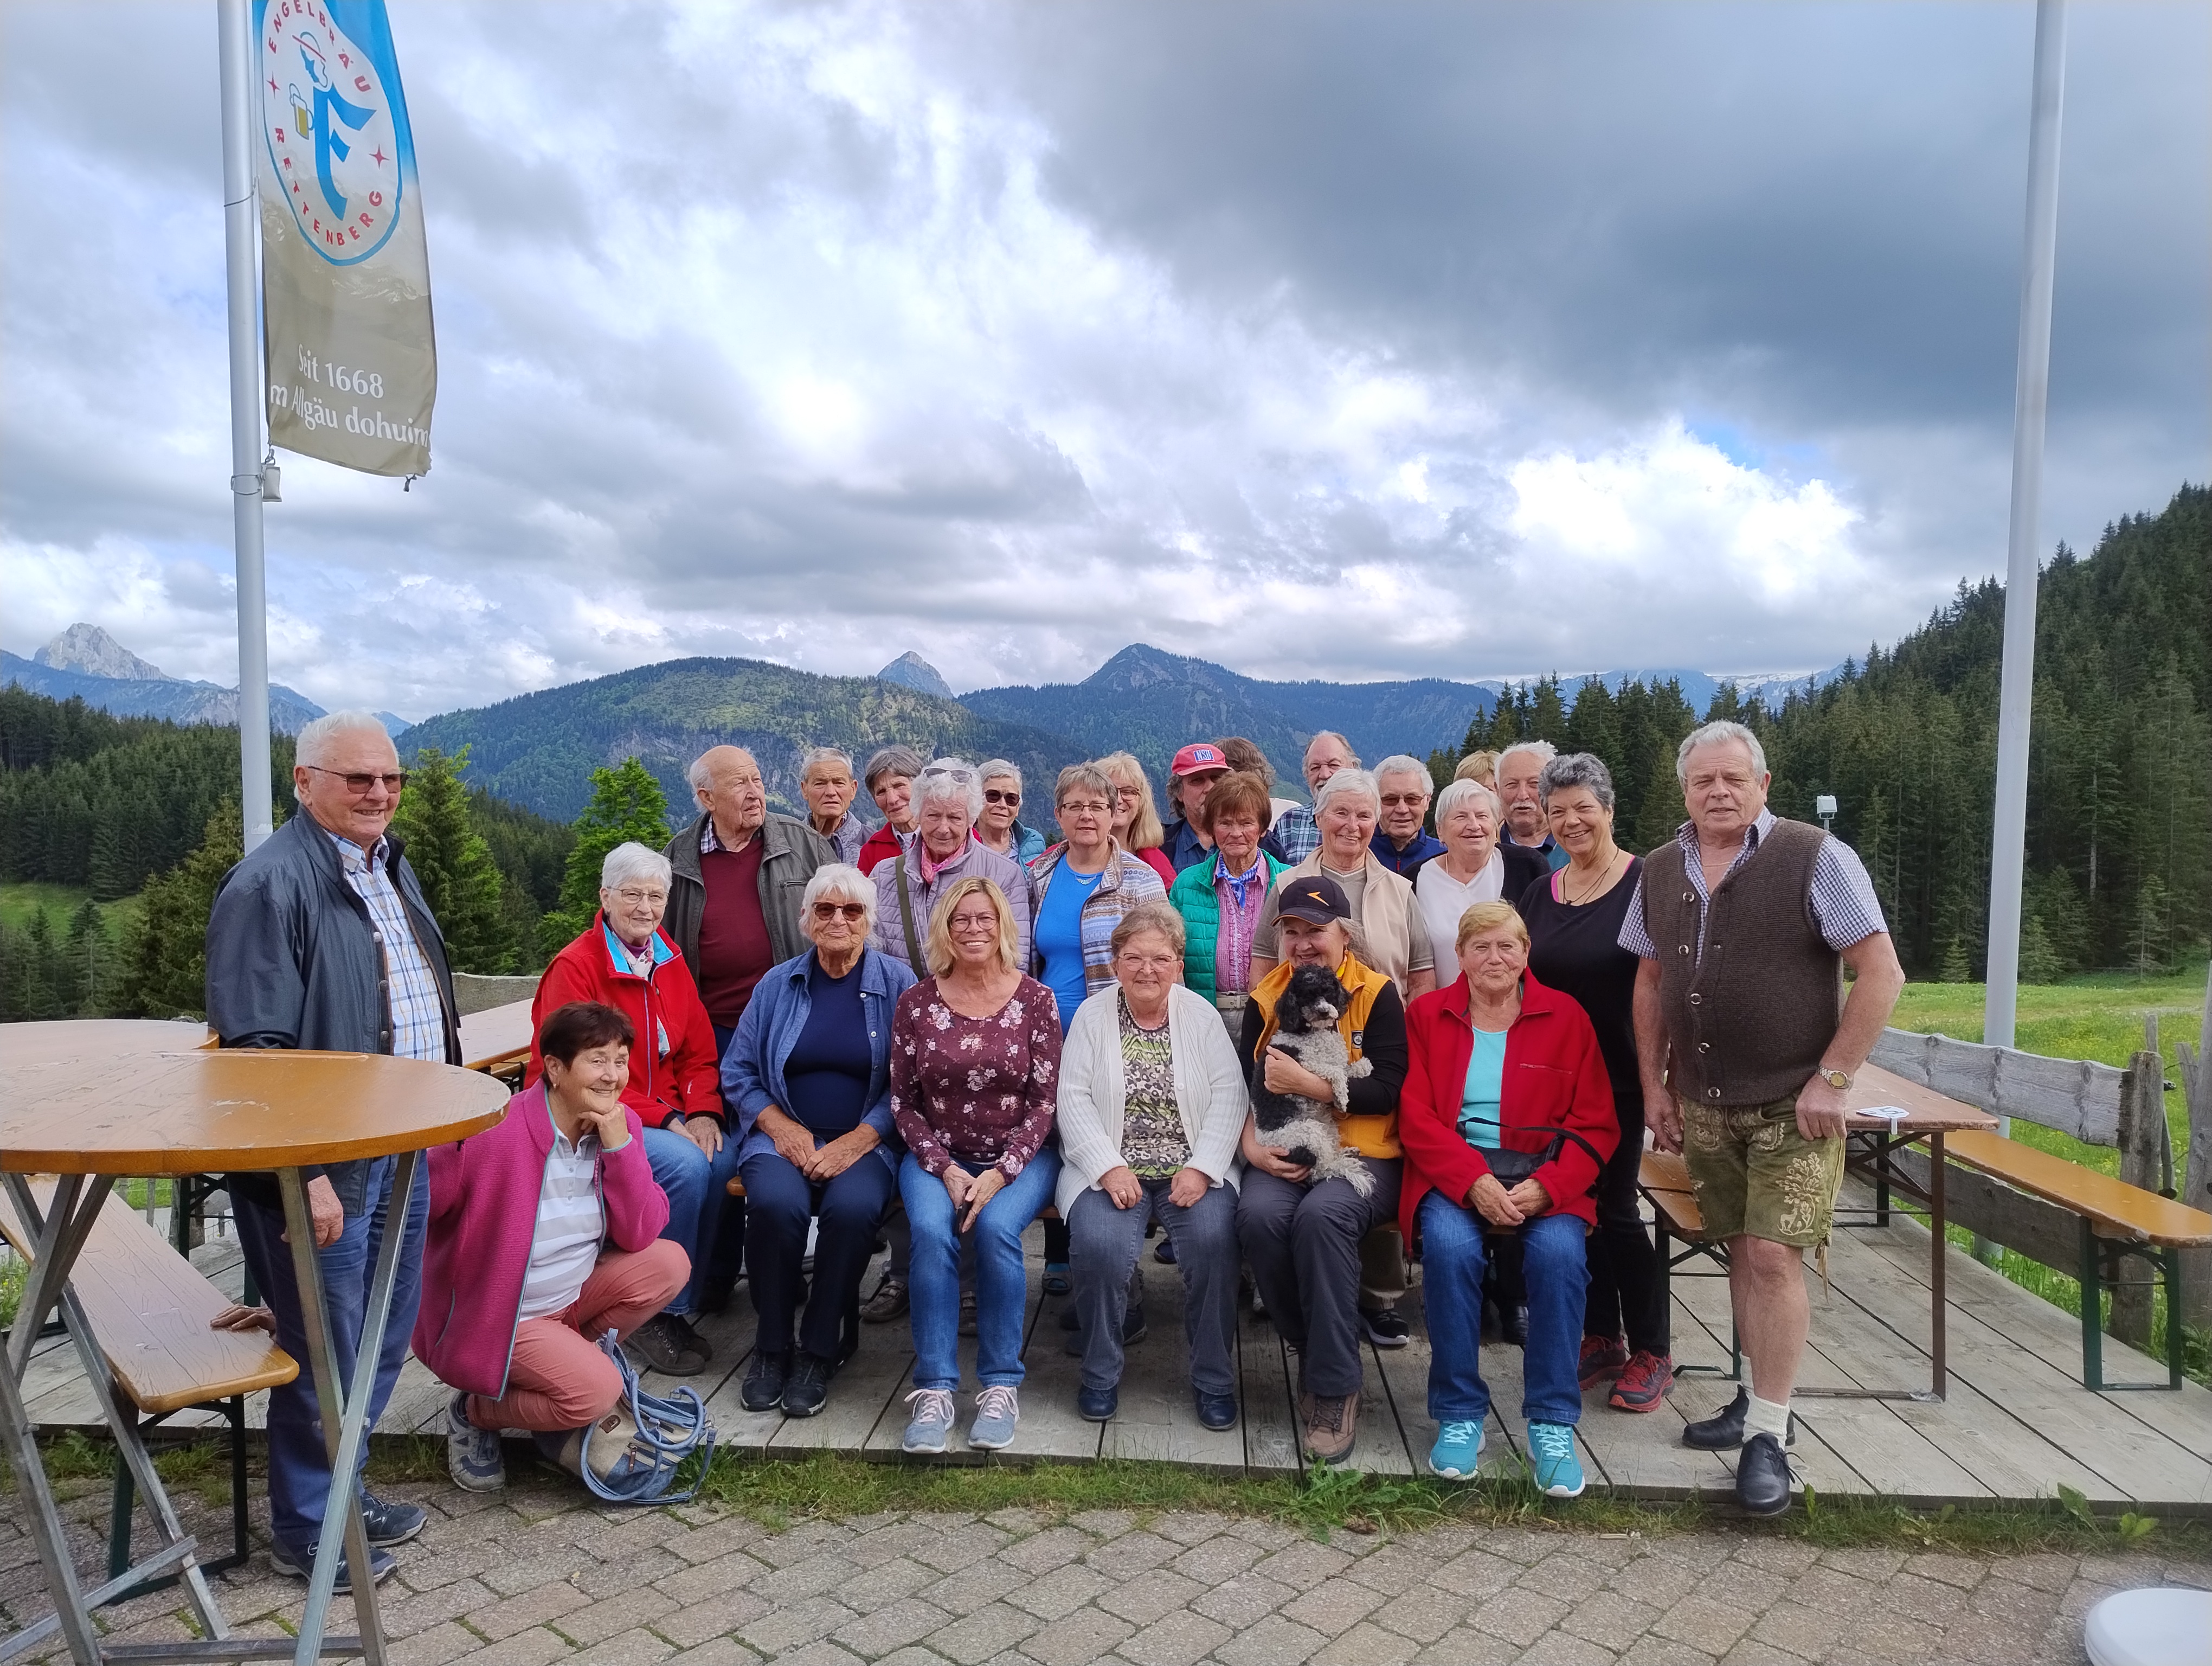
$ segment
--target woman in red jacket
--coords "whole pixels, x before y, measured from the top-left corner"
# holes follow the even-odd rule
[[[1456,930],[1460,980],[1413,1000],[1407,1014],[1410,1063],[1400,1104],[1399,1134],[1405,1155],[1400,1220],[1408,1244],[1419,1241],[1431,1355],[1428,1409],[1442,1427],[1428,1462],[1435,1474],[1456,1480],[1474,1475],[1491,1396],[1479,1370],[1482,1286],[1488,1233],[1516,1233],[1522,1242],[1530,1318],[1525,1354],[1523,1410],[1536,1481],[1549,1496],[1576,1497],[1585,1484],[1573,1437],[1582,1404],[1577,1362],[1587,1281],[1584,1240],[1595,1224],[1591,1188],[1620,1136],[1607,1078],[1593,1027],[1580,1006],[1528,975],[1528,932],[1510,903],[1492,901],[1468,908]]]
[[[611,851],[603,863],[599,911],[590,927],[556,957],[542,976],[532,1012],[534,1027],[570,1002],[600,1002],[628,1018],[637,1036],[622,1098],[643,1124],[645,1154],[670,1206],[665,1236],[687,1251],[693,1269],[690,1282],[625,1343],[656,1371],[684,1377],[703,1371],[713,1349],[694,1328],[702,1269],[711,1265],[727,1179],[736,1173],[736,1149],[726,1135],[712,1024],[683,956],[659,929],[668,900],[672,869],[666,857],[633,842]],[[534,1043],[526,1085],[536,1085],[544,1066]]]

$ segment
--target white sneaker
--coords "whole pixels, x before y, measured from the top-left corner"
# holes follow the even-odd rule
[[[1012,1386],[998,1385],[983,1388],[977,1396],[975,1417],[968,1440],[972,1449],[1001,1450],[1012,1445],[1019,1416],[1018,1392]]]
[[[906,1398],[913,1412],[901,1444],[903,1451],[911,1454],[942,1454],[946,1449],[948,1438],[956,1418],[954,1397],[949,1390],[917,1388]]]

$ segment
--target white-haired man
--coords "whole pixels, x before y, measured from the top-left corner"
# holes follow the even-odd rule
[[[1377,860],[1391,871],[1410,880],[1430,859],[1444,853],[1444,843],[1424,827],[1434,787],[1425,764],[1409,755],[1399,754],[1384,758],[1375,769],[1381,812],[1370,847]]]
[[[293,785],[299,812],[223,877],[206,931],[206,1012],[222,1045],[371,1053],[459,1063],[458,1010],[441,933],[399,842],[386,833],[407,779],[383,722],[367,711],[343,710],[313,721],[296,737]],[[281,1200],[270,1176],[234,1173],[228,1181],[244,1257],[261,1296],[274,1312],[278,1341],[302,1365],[297,1380],[271,1391],[267,1423],[272,1560],[280,1572],[304,1578],[315,1554],[331,1475],[319,1425],[313,1369]],[[306,1169],[312,1226],[338,1368],[350,1380],[392,1195],[397,1159],[387,1158]],[[428,1193],[426,1165],[417,1167],[400,1246],[390,1314],[374,1371],[368,1418],[381,1416],[406,1355],[419,1298]],[[414,1537],[427,1519],[421,1506],[380,1499],[361,1493],[375,1582],[397,1565],[386,1547]],[[337,1588],[347,1590],[360,1571],[343,1566]]]
[[[1295,804],[1278,816],[1261,846],[1286,865],[1294,866],[1313,855],[1321,847],[1322,836],[1312,810]],[[1343,734],[1323,730],[1313,735],[1304,753],[1303,771],[1310,793],[1316,793],[1327,781],[1343,769],[1358,768],[1361,762]]]
[[[1570,859],[1551,834],[1540,789],[1542,768],[1558,753],[1548,740],[1529,739],[1512,744],[1498,753],[1495,763],[1496,791],[1504,807],[1506,840],[1515,846],[1540,853],[1553,872],[1565,866]]]
[[[1632,1014],[1647,1121],[1661,1148],[1684,1153],[1708,1231],[1727,1240],[1733,1315],[1752,1369],[1752,1385],[1717,1416],[1685,1426],[1685,1444],[1710,1450],[1742,1446],[1735,1473],[1739,1502],[1753,1514],[1778,1514],[1789,1505],[1790,1401],[1810,1322],[1802,1252],[1827,1240],[1843,1165],[1847,1090],[1887,1020],[1905,980],[1872,885],[1856,854],[1820,828],[1776,818],[1765,806],[1771,778],[1759,739],[1744,725],[1717,721],[1694,730],[1681,744],[1676,765],[1690,818],[1673,842],[1647,856],[1619,936],[1620,946],[1640,958]],[[1839,962],[1856,976],[1838,1018]]]

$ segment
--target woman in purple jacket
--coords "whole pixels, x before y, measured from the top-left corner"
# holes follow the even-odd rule
[[[493,1491],[505,1484],[499,1434],[506,1427],[553,1434],[586,1427],[612,1411],[624,1391],[621,1370],[596,1344],[609,1329],[625,1338],[685,1287],[690,1264],[682,1246],[658,1237],[668,1220],[668,1200],[652,1176],[638,1116],[622,1102],[634,1029],[623,1013],[598,1002],[569,1002],[550,1015],[537,1037],[545,1071],[540,1081],[514,1098],[498,1127],[429,1152],[430,1197],[422,1302],[412,1337],[415,1353],[454,1390],[448,1413],[448,1468],[455,1482],[468,1491]]]

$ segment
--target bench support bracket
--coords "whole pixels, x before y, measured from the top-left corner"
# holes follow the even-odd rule
[[[2097,1392],[2179,1390],[2185,1380],[2179,1254],[2178,1248],[2158,1248],[2099,1237],[2087,1216],[2081,1218],[2080,1280],[2084,1387]],[[2130,1256],[2150,1262],[2155,1269],[2154,1281],[2163,1285],[2167,1300],[2166,1351],[2169,1377],[2166,1382],[2109,1383],[2103,1380],[2103,1295],[2106,1286],[2118,1285],[2118,1262]]]

